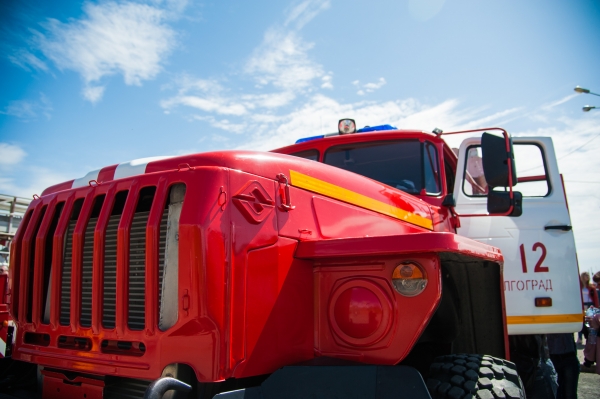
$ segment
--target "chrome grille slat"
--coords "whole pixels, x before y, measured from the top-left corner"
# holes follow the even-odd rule
[[[109,218],[105,235],[104,271],[103,276],[104,283],[103,298],[102,324],[106,328],[114,328],[116,316],[116,270],[117,248],[117,230],[121,215],[113,215]]]
[[[84,246],[82,267],[81,288],[81,305],[80,324],[85,327],[91,327],[92,298],[92,286],[93,264],[93,256],[85,256],[87,252],[93,254],[94,242],[94,230],[97,224],[98,218],[90,218],[85,231],[84,240]]]
[[[167,232],[168,212],[165,210],[163,210],[163,214],[161,220],[159,234],[158,261],[158,310],[161,306],[161,303],[163,284],[166,243]]]
[[[145,277],[146,233],[146,228],[149,216],[149,212],[139,212],[134,214],[130,231],[129,270],[129,285],[128,289],[129,297],[128,327],[134,330],[141,330],[144,328],[145,316]]]

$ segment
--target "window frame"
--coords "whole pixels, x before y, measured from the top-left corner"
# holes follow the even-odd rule
[[[519,182],[523,183],[535,181],[545,181],[547,185],[547,191],[545,195],[523,195],[523,198],[546,198],[552,194],[553,190],[549,174],[545,151],[539,143],[533,142],[521,142],[517,143],[513,143],[513,147],[517,146],[530,145],[536,146],[539,150],[541,155],[545,179],[538,179],[534,180],[529,178],[540,176],[529,176],[522,178],[517,177],[517,183],[515,191],[519,191],[518,186]],[[462,193],[469,198],[487,198],[488,194],[480,195],[476,195],[468,194],[465,190],[465,185],[467,173],[467,169],[468,156],[465,156],[463,168],[463,176],[461,186]],[[464,153],[468,155],[469,150],[473,148],[481,148],[481,144],[475,144],[467,147]],[[515,164],[519,161],[516,159]]]

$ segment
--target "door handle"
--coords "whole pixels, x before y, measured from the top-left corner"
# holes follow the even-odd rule
[[[545,225],[544,230],[557,230],[566,231],[570,231],[572,230],[572,226],[570,225],[555,225],[551,226],[546,226]]]

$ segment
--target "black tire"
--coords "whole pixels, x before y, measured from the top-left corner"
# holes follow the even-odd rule
[[[525,391],[516,370],[516,366],[511,362],[490,356],[458,354],[437,357],[430,367],[429,377],[427,381],[427,387],[433,399],[525,399]]]

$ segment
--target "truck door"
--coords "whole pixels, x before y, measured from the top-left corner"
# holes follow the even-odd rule
[[[575,244],[562,178],[559,172],[551,138],[547,137],[521,137],[513,139],[518,182],[513,189],[523,194],[522,215],[517,217],[483,216],[460,218],[459,234],[500,248],[504,256],[504,289],[506,304],[508,334],[537,334],[571,332],[579,331],[582,326],[582,307]],[[487,187],[481,166],[480,138],[470,138],[461,143],[454,192],[457,214],[486,214]]]

